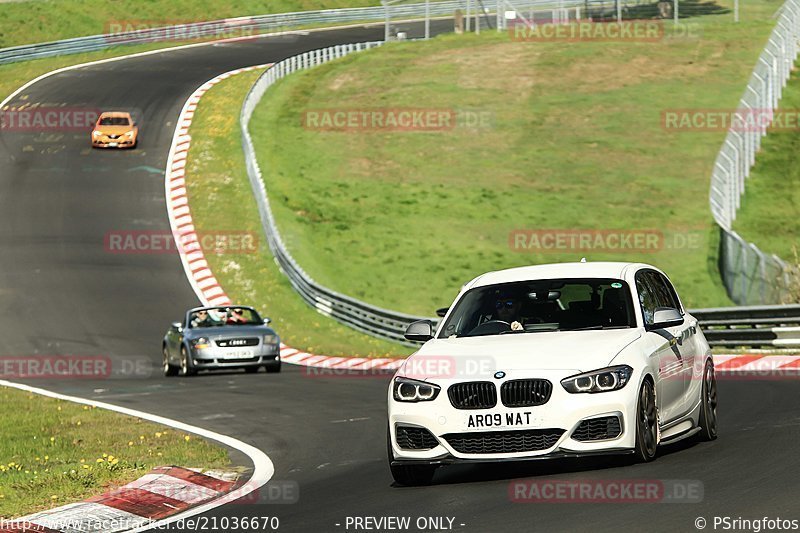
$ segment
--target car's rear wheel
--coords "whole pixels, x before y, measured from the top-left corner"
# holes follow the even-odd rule
[[[265,365],[266,372],[269,373],[279,373],[281,370],[281,363],[279,362],[276,364],[271,364]]]
[[[162,349],[163,363],[163,371],[165,376],[170,377],[177,376],[179,368],[171,364],[170,365],[167,347],[163,345]]]
[[[390,432],[387,427],[387,451],[390,470],[393,478],[396,483],[403,486],[419,486],[430,485],[436,470],[438,466],[432,465],[393,465],[392,462],[394,458],[392,453]]]
[[[658,421],[655,394],[653,385],[649,380],[645,380],[639,391],[636,414],[636,432],[635,455],[640,462],[647,462],[651,461],[655,458],[657,449]]]
[[[192,376],[197,373],[196,369],[191,366],[189,359],[188,353],[184,345],[181,349],[180,366],[179,375],[186,377],[187,376]]]
[[[714,367],[713,363],[710,359],[706,364],[704,369],[702,390],[701,391],[701,409],[699,419],[699,426],[701,430],[698,434],[700,440],[706,441],[710,441],[717,438],[717,391]]]

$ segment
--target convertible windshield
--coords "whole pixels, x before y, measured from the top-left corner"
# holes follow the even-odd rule
[[[264,323],[256,312],[248,308],[230,307],[218,307],[216,308],[210,308],[200,309],[192,312],[190,318],[190,327],[195,328],[230,326],[259,325]]]
[[[99,121],[99,125],[104,126],[128,126],[130,123],[127,117],[104,117]]]
[[[624,281],[615,279],[561,279],[557,280],[538,280],[494,285],[475,288],[463,295],[441,329],[439,338],[478,336],[547,331],[630,328],[636,326],[628,285]]]

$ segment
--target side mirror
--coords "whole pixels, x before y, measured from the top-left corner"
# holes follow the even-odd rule
[[[182,324],[179,322],[173,322],[171,325],[172,328],[178,331],[180,331],[182,328]]]
[[[436,310],[436,315],[439,317],[444,317],[447,313],[449,310],[449,308],[441,308]]]
[[[654,313],[654,323],[648,328],[653,329],[657,329],[675,326],[682,324],[684,320],[678,309],[665,307],[663,308],[657,308]]]
[[[405,332],[404,336],[407,340],[424,342],[433,338],[433,330],[432,323],[428,320],[422,320],[410,323]]]
[[[263,324],[265,325],[269,325],[271,323],[271,319],[268,317],[264,317],[263,320]]]

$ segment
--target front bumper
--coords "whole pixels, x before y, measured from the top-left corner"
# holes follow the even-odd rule
[[[235,353],[235,349],[229,349],[214,347],[198,350],[192,350],[192,361],[193,365],[197,370],[210,369],[238,368],[264,366],[267,365],[276,366],[281,364],[280,353],[279,348],[266,348],[260,346],[251,351],[254,353],[243,356],[239,356]]]
[[[518,379],[531,377],[548,379],[553,385],[551,397],[547,403],[540,406],[511,408],[503,406],[499,399],[495,408],[468,410],[453,408],[448,397],[448,387],[457,381],[442,382],[440,394],[433,401],[413,403],[398,402],[393,399],[391,385],[389,392],[389,423],[392,460],[397,464],[441,464],[541,459],[602,454],[629,453],[635,448],[635,419],[637,384],[635,378],[619,391],[591,394],[572,394],[563,389],[559,381],[577,372],[565,371],[548,371],[532,376],[508,375],[506,379]],[[468,434],[503,433],[513,438],[521,432],[533,430],[559,430],[564,432],[547,448],[521,451],[502,451],[498,453],[461,453],[449,440]],[[621,423],[618,437],[600,440],[576,440],[573,435],[583,421],[616,415]],[[437,445],[427,450],[400,448],[397,439],[397,425],[425,428],[436,439]],[[474,427],[475,415],[507,421],[508,414],[523,413],[524,425]],[[504,380],[493,380],[499,390]]]
[[[137,142],[137,135],[130,138],[123,135],[116,139],[112,139],[108,136],[92,137],[91,141],[94,148],[131,148],[135,146]]]
[[[394,459],[390,461],[391,466],[434,465],[471,464],[504,463],[507,462],[522,462],[542,460],[573,458],[584,458],[614,455],[629,455],[634,453],[635,449],[623,448],[610,448],[596,451],[577,452],[563,451],[559,450],[540,455],[517,457],[485,458],[462,458],[447,454],[440,457],[428,459]]]

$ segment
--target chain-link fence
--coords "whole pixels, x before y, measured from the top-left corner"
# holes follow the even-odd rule
[[[800,35],[800,0],[787,0],[782,7],[775,27],[758,61],[739,104],[726,138],[715,162],[710,184],[710,207],[715,220],[721,229],[720,258],[720,272],[731,299],[739,305],[781,303],[788,289],[790,272],[787,264],[776,256],[763,253],[754,244],[744,241],[732,229],[750,171],[755,162],[756,154],[771,122],[798,53],[798,39]]]

